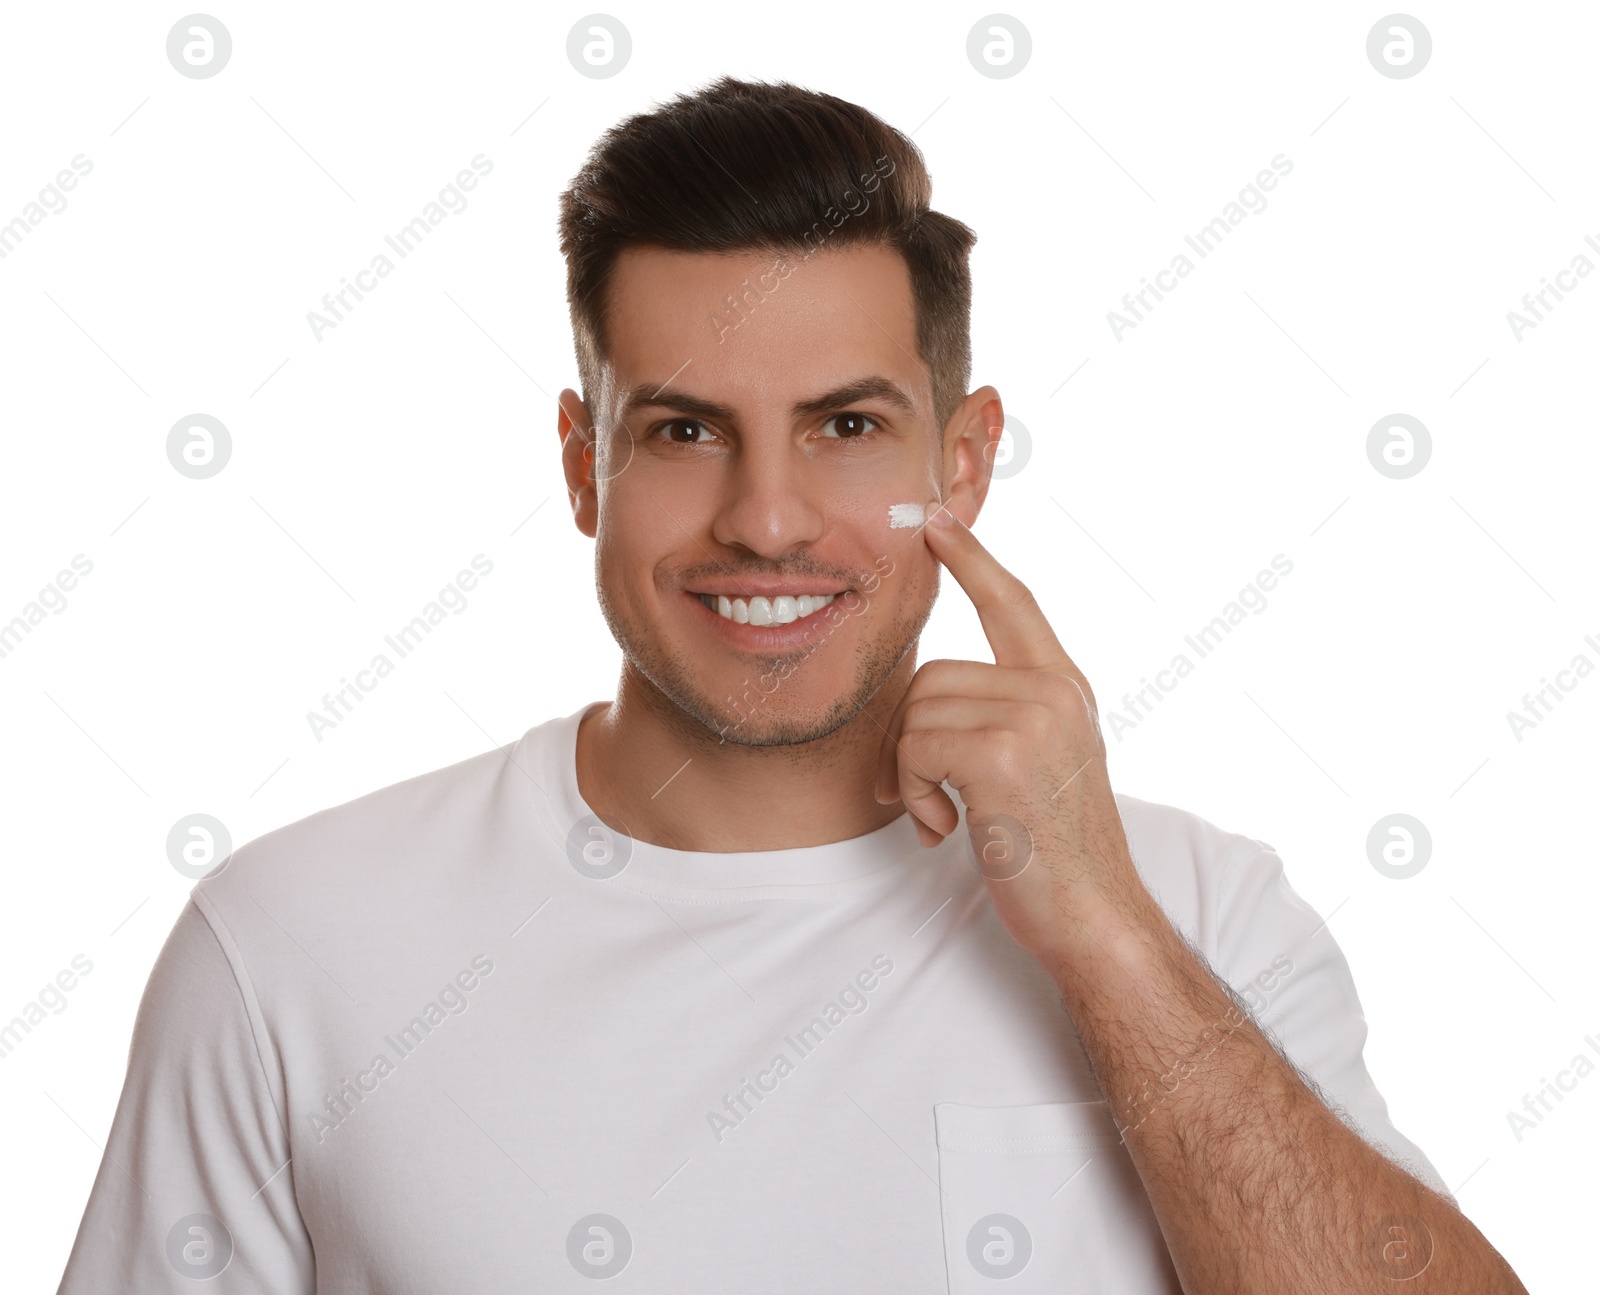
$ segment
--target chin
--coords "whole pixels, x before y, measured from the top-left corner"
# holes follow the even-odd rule
[[[827,738],[844,726],[854,716],[842,714],[826,718],[776,716],[736,718],[712,727],[712,732],[724,743],[754,748],[765,747],[792,747],[801,746]]]

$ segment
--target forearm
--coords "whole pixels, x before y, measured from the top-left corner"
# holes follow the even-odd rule
[[[1049,965],[1149,1198],[1187,1295],[1298,1291],[1392,1291],[1395,1280],[1408,1280],[1407,1291],[1470,1295],[1526,1291],[1510,1268],[1477,1229],[1450,1202],[1380,1155],[1328,1110],[1182,940],[1143,888],[1112,903],[1096,903]]]

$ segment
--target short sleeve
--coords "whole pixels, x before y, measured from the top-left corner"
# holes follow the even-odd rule
[[[57,1295],[142,1295],[190,1288],[187,1279],[208,1279],[207,1289],[223,1295],[310,1295],[316,1285],[311,1242],[294,1197],[286,1127],[275,1103],[262,1056],[260,1021],[217,934],[191,896],[156,960],[137,1012],[126,1075],[104,1154]]]
[[[1257,1020],[1295,1066],[1312,1081],[1335,1114],[1370,1145],[1430,1187],[1454,1201],[1441,1175],[1418,1147],[1396,1129],[1362,1058],[1367,1026],[1349,965],[1324,919],[1290,886],[1278,853],[1257,840],[1229,854],[1220,879],[1211,929],[1217,933],[1212,968],[1248,1002]]]

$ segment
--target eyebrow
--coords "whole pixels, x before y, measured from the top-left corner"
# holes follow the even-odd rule
[[[827,392],[795,403],[790,411],[797,420],[871,400],[879,400],[909,417],[917,413],[914,403],[898,384],[881,375],[872,375],[845,383]],[[624,420],[642,408],[653,407],[668,408],[694,417],[732,421],[736,419],[736,412],[730,407],[672,387],[661,387],[645,382],[636,385],[629,390],[622,414]]]

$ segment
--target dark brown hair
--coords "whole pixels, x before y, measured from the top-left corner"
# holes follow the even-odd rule
[[[581,387],[586,403],[597,397],[606,341],[609,277],[623,248],[640,245],[695,252],[767,251],[806,256],[824,247],[877,243],[897,250],[907,263],[913,296],[918,352],[930,371],[939,434],[967,392],[971,366],[970,321],[971,282],[967,256],[977,236],[966,224],[930,209],[931,181],[920,152],[909,138],[861,106],[787,83],[757,83],[724,76],[702,90],[681,95],[654,111],[630,117],[605,132],[560,200],[559,230]]]

